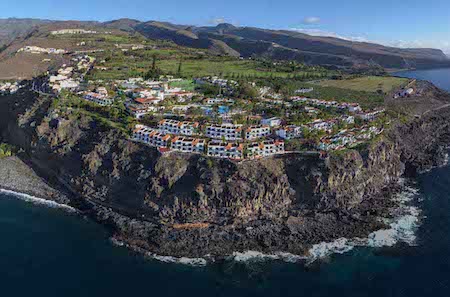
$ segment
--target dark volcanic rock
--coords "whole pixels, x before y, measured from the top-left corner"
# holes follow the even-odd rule
[[[389,197],[401,175],[430,168],[442,164],[450,138],[450,108],[437,108],[404,124],[396,124],[384,137],[361,152],[351,150],[330,155],[326,160],[311,156],[289,155],[255,161],[237,163],[188,154],[175,154],[161,155],[154,149],[129,141],[121,132],[104,127],[93,119],[81,114],[48,115],[49,102],[39,100],[32,94],[25,91],[19,96],[0,97],[0,112],[7,111],[0,119],[1,138],[25,150],[21,156],[35,171],[52,185],[69,196],[73,205],[84,209],[93,218],[109,227],[114,236],[138,250],[164,255],[199,257],[207,254],[221,256],[238,251],[255,250],[265,252],[281,251],[301,254],[312,244],[344,237],[363,237],[375,230],[382,228],[377,218],[386,215],[394,204]]]

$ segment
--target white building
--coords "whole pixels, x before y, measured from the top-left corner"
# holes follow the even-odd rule
[[[218,141],[211,141],[208,143],[207,154],[208,156],[220,158],[226,158],[240,160],[244,158],[244,154],[243,153],[244,151],[243,144],[235,143],[226,143]]]
[[[266,125],[272,127],[280,126],[281,124],[281,119],[280,119],[276,117],[271,117],[273,118],[263,119],[261,121],[261,125]]]
[[[269,126],[264,126],[260,125],[262,126],[252,126],[248,127],[245,131],[245,138],[249,140],[253,140],[265,137],[270,135],[271,131]]]
[[[278,154],[281,154],[285,152],[284,143],[283,141],[275,140],[266,140],[268,141],[259,142],[255,142],[248,145],[247,150],[247,156],[252,159],[255,158],[259,158],[266,157]]]
[[[113,100],[110,98],[109,98],[103,94],[93,92],[89,92],[85,94],[84,99],[85,99],[92,102],[102,106],[108,106],[113,104]]]
[[[314,91],[314,88],[310,87],[312,88],[304,88],[296,90],[295,93],[300,94],[310,93],[310,92]]]
[[[61,89],[66,89],[73,90],[78,88],[80,83],[79,82],[72,79],[66,79],[68,80],[63,80],[59,82],[59,85]]]
[[[303,127],[299,126],[291,125],[290,126],[286,126],[276,131],[276,135],[280,137],[281,138],[288,140],[292,139],[301,138],[303,135]]]
[[[220,125],[211,125],[206,127],[206,136],[210,138],[220,139],[231,140],[242,140],[242,125],[227,124],[224,124]]]
[[[207,98],[206,100],[206,104],[212,105],[217,104],[229,103],[233,103],[236,102],[232,99],[222,98]]]
[[[333,130],[332,129],[335,125],[334,121],[324,121],[319,119],[307,124],[310,130],[329,131]]]
[[[163,148],[167,148],[170,139],[170,135],[165,135],[154,129],[141,125],[136,125],[136,129],[133,132],[133,140],[141,142],[149,145],[155,147]]]
[[[161,132],[166,134],[185,135],[191,135],[196,134],[197,130],[199,127],[199,123],[197,122],[189,122],[185,121],[181,122],[182,121],[163,119],[158,124],[158,128]]]
[[[179,136],[172,138],[171,145],[171,149],[175,151],[177,151],[189,153],[204,153],[206,145],[206,141],[203,139],[194,138],[178,137]]]
[[[97,34],[97,31],[88,30],[80,29],[63,29],[61,30],[51,31],[51,34],[54,35],[72,34]]]
[[[158,109],[154,108],[154,110],[150,107],[141,106],[133,105],[128,105],[126,108],[129,114],[135,118],[137,119],[141,119],[147,114],[152,111],[156,111]]]

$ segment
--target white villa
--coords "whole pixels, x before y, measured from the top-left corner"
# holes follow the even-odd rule
[[[253,140],[264,137],[265,137],[271,134],[270,127],[268,126],[249,126],[245,131],[245,138],[248,140]]]
[[[113,104],[113,100],[110,98],[109,98],[102,93],[90,92],[89,92],[85,94],[84,99],[85,99],[92,102],[102,106],[108,106]]]
[[[141,125],[136,125],[136,129],[133,132],[133,140],[145,143],[151,146],[162,148],[166,148],[168,145],[170,139],[170,135],[165,135],[151,128]]]
[[[247,156],[250,158],[259,158],[271,156],[276,154],[280,154],[285,152],[284,143],[283,141],[275,140],[266,140],[268,141],[259,142],[255,142],[248,145],[247,152]]]
[[[319,119],[312,122],[307,124],[307,125],[311,131],[314,130],[328,131],[327,132],[331,131],[335,124],[333,121],[324,121]]]
[[[204,152],[206,145],[206,141],[203,139],[194,138],[178,137],[179,136],[172,138],[171,148],[172,150],[177,151],[189,153],[204,153]]]
[[[217,141],[211,141],[208,143],[207,154],[208,156],[222,158],[226,158],[240,160],[244,158],[244,154],[243,153],[244,151],[243,144],[235,143],[228,143]]]
[[[221,125],[211,125],[206,127],[206,136],[210,138],[218,139],[233,140],[231,141],[238,140],[242,140],[242,126],[244,125],[227,124],[223,124]]]
[[[70,34],[96,34],[99,32],[95,31],[80,29],[61,29],[63,30],[51,31],[52,36],[53,35],[57,35]]]
[[[182,121],[163,119],[165,120],[161,120],[158,124],[158,128],[162,133],[180,135],[190,135],[197,134],[195,133],[199,126],[199,122],[180,122]]]
[[[266,125],[272,127],[280,126],[281,124],[281,119],[280,119],[276,117],[271,117],[273,118],[263,119],[261,121],[261,125]]]
[[[276,135],[284,139],[289,140],[297,138],[301,138],[303,135],[303,127],[299,126],[291,125],[283,127],[282,128],[276,131]]]

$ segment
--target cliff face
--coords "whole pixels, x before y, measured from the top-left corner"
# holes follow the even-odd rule
[[[15,144],[26,151],[20,155],[39,175],[72,198],[72,204],[87,211],[95,219],[109,226],[116,237],[139,249],[165,255],[187,256],[224,255],[235,251],[256,250],[267,252],[280,251],[302,253],[308,245],[344,237],[361,237],[381,227],[376,217],[385,214],[393,203],[387,194],[404,172],[413,173],[442,163],[445,156],[445,144],[450,142],[449,110],[444,108],[415,119],[410,123],[396,126],[386,136],[362,151],[347,151],[330,155],[325,161],[314,156],[288,155],[256,161],[247,161],[239,163],[187,154],[160,155],[155,149],[129,141],[120,131],[106,128],[88,115],[71,113],[63,115],[48,112],[51,99],[37,99],[32,93],[24,93],[0,99],[1,110],[9,110],[0,121],[2,140]]]

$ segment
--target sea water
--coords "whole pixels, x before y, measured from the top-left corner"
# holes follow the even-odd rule
[[[354,240],[344,239],[315,246],[313,250],[321,260],[306,265],[302,258],[287,254],[268,255],[252,252],[236,253],[232,259],[205,265],[188,265],[168,262],[167,258],[153,259],[134,254],[125,248],[112,244],[105,230],[100,226],[82,217],[65,206],[60,206],[7,192],[0,192],[0,296],[84,296],[134,296],[138,295],[159,296],[344,296],[396,296],[414,297],[435,296],[450,296],[450,167],[442,167],[423,174],[418,179],[417,183],[398,199],[409,199],[395,221],[388,222],[391,228],[374,233],[360,245]],[[450,90],[450,69],[421,72],[403,72],[402,76],[430,79],[441,87]]]

